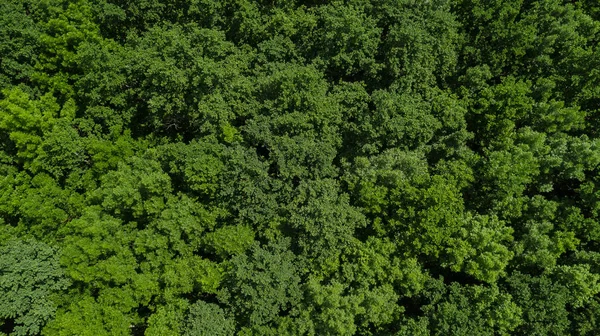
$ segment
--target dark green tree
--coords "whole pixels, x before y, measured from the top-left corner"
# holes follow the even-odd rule
[[[10,335],[32,335],[39,334],[46,323],[54,318],[57,309],[56,298],[68,287],[70,283],[59,263],[59,252],[54,248],[32,239],[24,240],[11,239],[2,243],[0,250],[0,328]]]

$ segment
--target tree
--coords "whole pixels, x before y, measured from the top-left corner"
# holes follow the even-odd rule
[[[250,330],[262,327],[276,327],[282,316],[298,314],[297,306],[302,297],[300,283],[301,279],[297,268],[295,255],[287,248],[289,241],[283,241],[264,247],[255,244],[247,254],[239,255],[232,258],[230,267],[223,282],[223,288],[219,293],[219,300],[229,306],[235,315],[240,327]]]
[[[496,286],[487,287],[481,286],[462,286],[457,283],[453,283],[447,287],[437,283],[427,295],[432,302],[421,309],[429,318],[429,329],[433,335],[468,335],[474,332],[481,335],[509,335],[522,324],[522,311],[509,294],[503,292]]]
[[[204,336],[215,335],[224,336],[233,334],[235,330],[235,322],[228,316],[224,312],[218,305],[204,302],[202,301],[198,301],[191,306],[187,315],[183,335],[190,335]]]
[[[54,248],[32,239],[20,240],[14,238],[2,243],[0,251],[0,327],[11,335],[28,335],[39,334],[45,324],[54,318],[57,309],[55,297],[60,294],[71,284],[59,263],[59,252]]]

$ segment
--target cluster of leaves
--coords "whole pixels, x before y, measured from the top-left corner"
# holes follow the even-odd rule
[[[342,0],[331,1],[265,0],[3,0],[0,9],[0,335],[600,335],[600,6],[597,1],[535,0]]]

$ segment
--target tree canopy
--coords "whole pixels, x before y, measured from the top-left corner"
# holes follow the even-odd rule
[[[597,1],[535,0],[258,0],[3,0],[0,4],[0,335],[218,335],[600,335],[600,6]]]

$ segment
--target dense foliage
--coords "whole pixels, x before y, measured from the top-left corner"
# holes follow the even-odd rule
[[[351,0],[341,1],[259,0],[2,0],[0,4],[0,335],[7,335],[576,335],[600,335],[600,3],[594,0]]]

